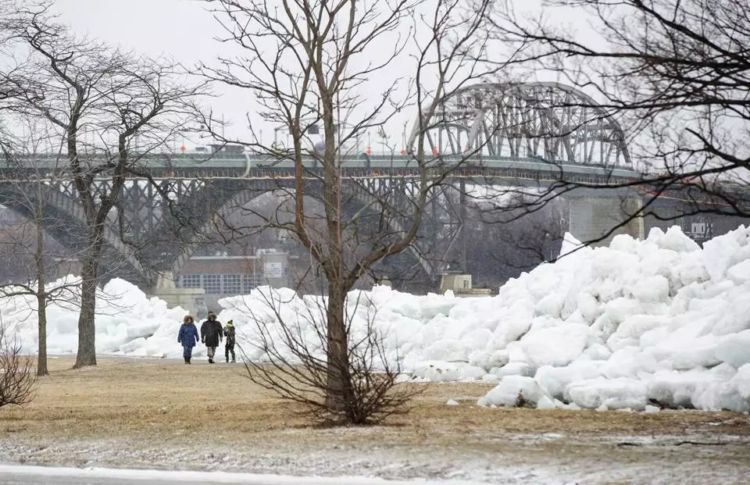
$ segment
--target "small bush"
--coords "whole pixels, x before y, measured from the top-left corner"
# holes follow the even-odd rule
[[[22,405],[31,401],[35,378],[31,359],[21,355],[21,346],[17,339],[8,337],[4,328],[0,326],[0,407],[8,405]]]

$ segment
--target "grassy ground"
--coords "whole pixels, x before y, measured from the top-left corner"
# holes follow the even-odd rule
[[[51,375],[40,379],[34,401],[23,408],[11,407],[0,408],[0,460],[28,463],[243,470],[286,473],[375,474],[388,477],[417,476],[458,477],[486,480],[558,476],[585,477],[593,481],[606,480],[600,468],[585,465],[590,462],[614,462],[634,473],[664,460],[689,459],[695,468],[686,478],[714,477],[716,470],[728,472],[719,476],[727,482],[750,470],[750,418],[740,414],[685,411],[641,413],[478,408],[475,402],[489,387],[477,384],[427,384],[408,415],[392,417],[385,425],[367,428],[331,429],[312,427],[296,405],[285,402],[252,384],[244,375],[241,364],[187,365],[175,361],[104,358],[97,367],[72,371],[72,358],[51,359]],[[446,406],[447,399],[458,399],[460,406]],[[609,477],[629,481],[633,475]]]

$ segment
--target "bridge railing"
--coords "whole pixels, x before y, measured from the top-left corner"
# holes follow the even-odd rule
[[[160,176],[171,173],[200,175],[218,170],[228,174],[243,173],[247,176],[251,176],[253,172],[262,171],[267,174],[275,172],[288,172],[294,168],[294,161],[289,158],[262,154],[191,154],[169,155],[150,155],[139,162],[139,168]],[[551,174],[588,175],[615,178],[638,178],[640,174],[630,169],[619,167],[611,167],[601,164],[577,164],[562,160],[551,161],[539,158],[497,157],[480,156],[467,158],[455,155],[436,157],[427,163],[432,167],[447,167],[460,164],[462,168],[492,171],[506,171],[521,170]],[[359,172],[373,171],[406,173],[418,171],[418,164],[411,155],[363,155],[356,157],[347,157],[342,160],[341,167]],[[27,168],[35,170],[57,170],[62,174],[60,156],[50,155],[18,157],[11,165],[5,160],[0,161],[0,178],[6,178],[9,173]],[[313,170],[320,168],[319,162],[313,157],[306,157],[303,162],[306,169]]]

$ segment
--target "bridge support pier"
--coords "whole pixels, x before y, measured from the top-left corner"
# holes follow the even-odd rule
[[[615,227],[635,214],[642,208],[642,200],[639,194],[631,192],[623,195],[599,189],[579,193],[574,192],[566,197],[568,204],[568,231],[577,239],[583,242],[599,239]],[[609,244],[614,236],[618,234],[627,234],[638,239],[642,239],[646,236],[643,217],[636,217],[614,231],[611,235],[600,241],[591,245],[598,246],[604,246]]]
[[[158,275],[156,286],[151,288],[147,292],[148,296],[157,297],[165,301],[169,307],[174,307],[179,306],[185,309],[196,319],[206,314],[207,310],[205,298],[205,290],[202,288],[177,288],[173,274],[169,271]]]

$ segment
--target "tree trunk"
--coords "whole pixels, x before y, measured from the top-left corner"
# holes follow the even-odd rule
[[[46,271],[44,257],[43,200],[41,189],[41,183],[37,183],[37,198],[35,210],[35,215],[36,245],[35,250],[36,290],[37,306],[38,328],[38,351],[37,376],[43,376],[48,375],[47,359],[46,336],[47,317],[46,312],[47,299],[46,286]]]
[[[42,376],[48,375],[47,358],[46,335],[47,318],[46,313],[46,295],[44,292],[44,286],[40,286],[37,294],[38,316],[38,352],[37,375]]]
[[[97,285],[97,271],[98,251],[95,242],[94,247],[89,248],[90,253],[85,256],[81,272],[81,309],[78,324],[78,348],[76,361],[74,368],[96,365],[95,328],[96,295]]]
[[[349,372],[348,341],[344,311],[346,292],[338,282],[329,283],[327,310],[327,322],[328,352],[327,359],[328,367],[326,397],[326,405],[330,410],[340,413],[344,413],[351,422],[352,416],[347,412],[352,402],[352,389],[351,376]]]

